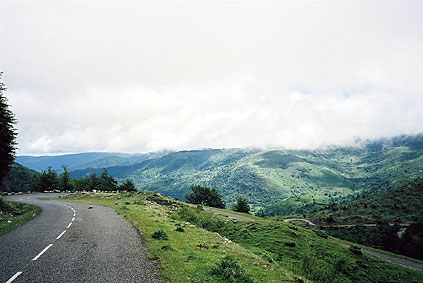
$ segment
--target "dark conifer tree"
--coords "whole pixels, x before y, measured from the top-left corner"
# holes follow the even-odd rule
[[[13,113],[9,108],[8,101],[4,94],[6,88],[4,84],[1,80],[2,72],[0,72],[0,183],[10,170],[13,160],[15,159],[16,141],[15,141],[17,134],[16,130],[14,126],[16,124],[16,120]]]

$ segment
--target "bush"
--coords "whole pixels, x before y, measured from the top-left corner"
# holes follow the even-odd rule
[[[168,240],[168,237],[166,233],[162,230],[157,230],[159,231],[155,231],[152,236],[152,238],[158,239],[161,240]]]
[[[254,282],[245,274],[245,270],[235,261],[231,258],[232,257],[227,256],[219,263],[217,263],[215,267],[212,268],[211,274],[219,277],[225,281],[226,282],[246,282],[244,283]]]
[[[175,231],[181,232],[185,232],[185,230],[181,227],[177,227]]]
[[[197,185],[196,185],[192,187],[191,186],[192,192],[184,196],[187,200],[187,202],[195,204],[205,205],[218,208],[225,208],[225,203],[222,198],[222,195],[218,193],[216,189],[214,188],[210,188]]]
[[[357,246],[351,245],[349,249],[350,251],[356,255],[362,255],[362,253],[361,248]]]
[[[245,197],[241,196],[238,196],[237,201],[236,199],[236,203],[233,207],[233,210],[239,212],[245,213],[249,213],[250,212],[250,208],[248,202],[248,201]]]

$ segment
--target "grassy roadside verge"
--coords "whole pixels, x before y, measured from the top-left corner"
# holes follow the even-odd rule
[[[0,236],[5,234],[13,230],[31,220],[40,214],[42,210],[40,207],[28,204],[21,203],[12,201],[0,200]]]
[[[142,231],[142,239],[149,252],[149,258],[157,260],[162,275],[165,281],[174,282],[298,282],[306,282],[300,277],[294,275],[277,264],[268,261],[239,245],[213,232],[197,227],[186,221],[179,220],[169,216],[177,209],[178,203],[149,192],[135,194],[80,194],[61,199],[61,200],[97,204],[111,207]],[[219,275],[213,275],[212,270],[229,255],[239,266],[238,270],[244,270],[245,281],[235,280],[231,281],[222,279]],[[152,235],[157,231],[163,231],[167,236],[167,240],[153,238]]]

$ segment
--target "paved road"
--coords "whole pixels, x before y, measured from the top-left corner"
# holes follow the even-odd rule
[[[137,230],[127,221],[110,208],[101,206],[75,203],[68,203],[57,201],[40,201],[37,197],[52,197],[52,194],[46,195],[24,195],[8,197],[7,199],[39,205],[43,210],[40,216],[11,232],[0,237],[0,282],[7,282],[16,277],[13,282],[160,282],[155,263],[147,259],[145,248],[141,244],[141,239]]]
[[[204,210],[211,212],[212,212],[223,215],[233,218],[243,220],[255,221],[253,220],[255,219],[244,216],[232,213],[221,211],[219,210],[206,207],[204,207]]]

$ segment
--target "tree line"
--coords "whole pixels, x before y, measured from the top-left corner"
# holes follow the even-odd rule
[[[64,172],[60,175],[49,166],[47,170],[43,170],[39,176],[35,180],[32,185],[32,191],[38,192],[55,191],[131,191],[138,191],[132,181],[128,179],[119,185],[116,179],[109,175],[108,171],[104,168],[102,173],[99,177],[94,173],[87,176],[76,179],[71,179],[70,174],[66,166],[62,166]]]

